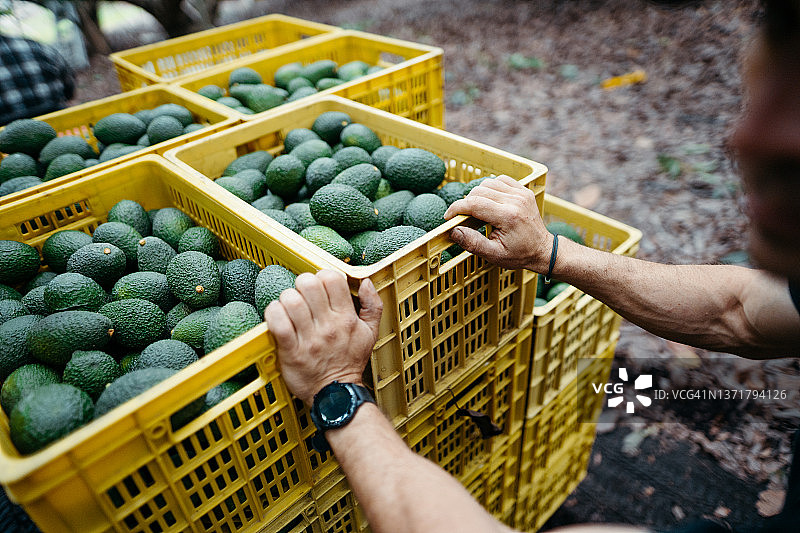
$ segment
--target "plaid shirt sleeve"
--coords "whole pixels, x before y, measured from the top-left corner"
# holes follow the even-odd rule
[[[6,124],[16,119],[33,117],[60,109],[74,93],[74,74],[62,56],[55,49],[27,39],[0,36],[0,125]]]

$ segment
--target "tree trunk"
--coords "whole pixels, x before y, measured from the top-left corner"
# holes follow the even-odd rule
[[[87,45],[90,54],[96,54],[107,55],[112,51],[105,36],[100,29],[97,16],[97,0],[82,0],[74,4],[80,20],[81,29],[87,41]]]
[[[182,0],[125,0],[129,3],[137,6],[143,9],[152,15],[163,27],[170,38],[181,36],[193,30],[194,25],[193,21],[181,7]]]

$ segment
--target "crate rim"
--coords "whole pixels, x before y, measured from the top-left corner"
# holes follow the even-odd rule
[[[213,185],[213,181],[178,158],[180,150],[191,148],[204,142],[212,142],[231,133],[256,129],[263,124],[283,115],[290,114],[293,110],[310,105],[327,103],[346,108],[350,107],[372,114],[389,121],[415,127],[435,135],[471,145],[477,150],[494,153],[514,162],[531,167],[531,173],[517,181],[521,184],[525,185],[547,173],[548,169],[545,165],[490,146],[480,142],[402,117],[356,102],[334,95],[313,95],[304,102],[298,101],[282,106],[279,113],[244,122],[236,126],[172,149],[164,154],[165,158],[193,176],[199,187],[203,187],[207,193],[222,194],[228,191],[218,191],[219,186],[209,189]],[[259,218],[259,223],[285,235],[289,232],[307,254],[325,258],[326,263],[356,279],[361,279],[369,277],[395,262],[409,251],[434,238],[450,232],[453,228],[470,223],[479,225],[483,224],[478,219],[464,215],[456,216],[374,264],[353,266],[341,261],[322,249],[304,241],[300,236],[264,215]],[[443,272],[453,267],[458,262],[456,257],[445,265],[439,265],[439,269]]]
[[[215,34],[221,30],[227,31],[262,23],[275,21],[284,22],[312,27],[321,31],[320,35],[309,37],[309,39],[314,39],[328,33],[344,31],[340,27],[278,13],[273,13],[221,26],[217,26],[209,29],[178,37],[164,40],[112,53],[108,57],[115,64],[134,71],[138,75],[147,79],[153,83],[167,83],[172,84],[189,76],[170,78],[165,78],[144,69],[140,66],[131,62],[128,58],[133,55],[157,50],[163,47],[196,40]]]
[[[627,238],[609,252],[617,254],[624,250],[628,250],[636,243],[640,241],[643,235],[642,231],[634,227],[607,216],[590,210],[546,192],[545,191],[544,200],[545,215],[547,203],[567,208],[576,213],[585,217],[594,219],[605,225],[624,232],[628,234]],[[552,312],[554,308],[566,299],[571,291],[564,291],[558,295],[543,306],[534,307],[533,313],[535,317],[540,317]],[[591,295],[583,294],[578,300],[582,305],[586,305],[586,301],[593,299]]]

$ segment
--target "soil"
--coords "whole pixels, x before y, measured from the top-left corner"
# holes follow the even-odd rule
[[[728,263],[748,265],[746,250],[747,221],[742,208],[743,192],[725,141],[742,107],[741,64],[757,26],[758,0],[706,0],[668,9],[643,0],[490,0],[261,0],[244,7],[227,1],[219,24],[267,13],[279,13],[438,46],[444,49],[446,130],[545,163],[549,169],[547,191],[643,230],[639,258],[668,263]],[[782,501],[791,432],[800,424],[798,399],[764,405],[754,400],[733,405],[664,403],[639,415],[636,424],[605,411],[586,479],[544,528],[580,522],[624,522],[659,528],[673,526],[691,518],[707,516],[738,525],[756,523],[775,511]],[[747,362],[665,341],[624,322],[615,362],[637,370],[637,359],[648,359],[646,370],[656,375],[661,387],[751,387],[781,384],[800,389],[796,359],[769,364]],[[91,69],[80,73],[75,103],[87,101],[120,91],[110,60],[95,56]],[[138,45],[138,35],[159,35],[154,22],[109,36],[117,49]],[[601,86],[602,80],[640,69],[646,73],[647,81],[608,91]],[[679,358],[693,364],[674,365]]]

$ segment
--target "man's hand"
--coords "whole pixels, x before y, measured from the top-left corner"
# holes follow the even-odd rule
[[[443,218],[448,219],[460,214],[473,216],[492,225],[493,231],[487,238],[477,231],[466,227],[458,227],[451,230],[450,238],[466,250],[482,257],[494,264],[509,269],[530,269],[540,273],[547,273],[553,241],[552,235],[548,232],[538,210],[534,193],[508,176],[499,177],[485,180],[471,191],[467,197],[451,204]]]
[[[376,341],[382,309],[382,302],[370,279],[363,280],[359,288],[360,312],[356,313],[347,282],[343,274],[330,270],[321,270],[317,274],[303,273],[296,278],[295,289],[284,290],[279,299],[272,302],[265,310],[265,318],[277,341],[279,363],[282,375],[290,391],[310,406],[318,390],[335,381],[361,384],[363,371]]]

